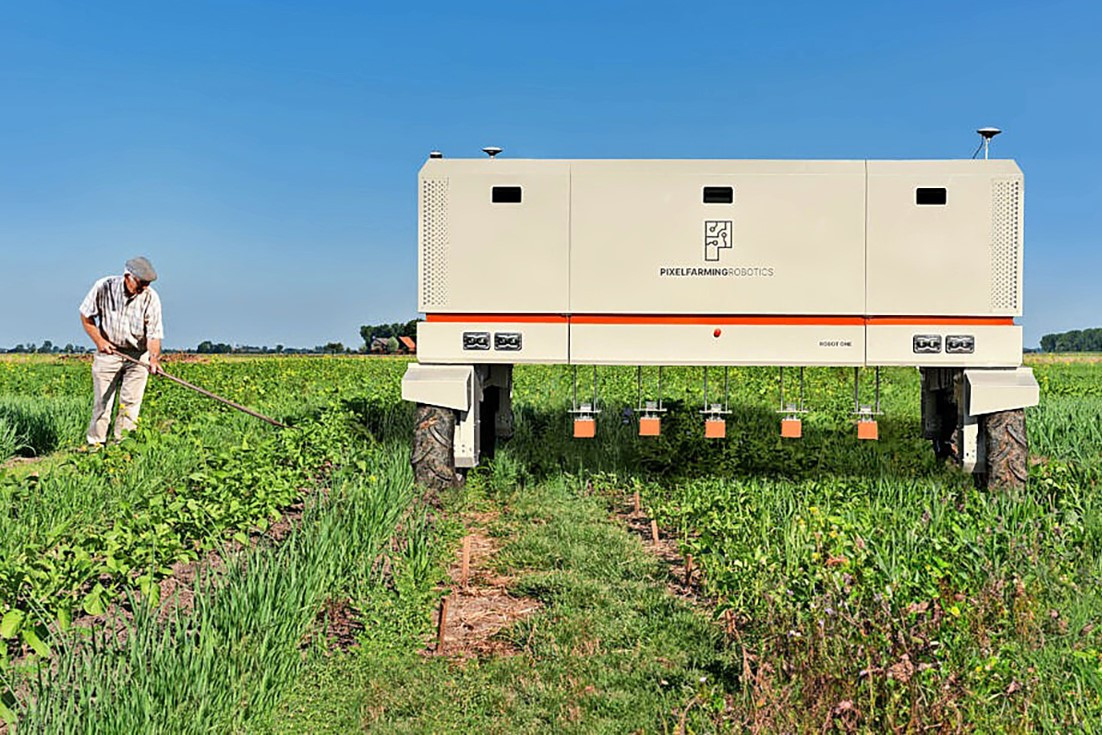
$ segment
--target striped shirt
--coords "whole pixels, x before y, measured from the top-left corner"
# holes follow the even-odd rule
[[[133,295],[127,292],[123,276],[109,276],[96,281],[80,306],[80,314],[91,319],[98,318],[99,328],[110,342],[117,347],[144,352],[147,348],[147,339],[163,339],[163,330],[160,298],[151,287],[147,287],[141,294]]]

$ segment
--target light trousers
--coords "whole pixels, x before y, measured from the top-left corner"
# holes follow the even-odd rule
[[[88,444],[103,444],[106,440],[116,395],[118,396],[118,411],[114,424],[114,438],[121,439],[123,432],[136,428],[149,373],[147,368],[128,362],[118,355],[111,355],[96,353],[92,365],[94,397],[91,420],[87,433]],[[127,352],[130,356],[148,363],[148,353]]]

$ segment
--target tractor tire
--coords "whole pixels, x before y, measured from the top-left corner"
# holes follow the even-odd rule
[[[416,483],[426,489],[425,499],[436,505],[438,492],[457,486],[462,481],[456,470],[454,460],[454,435],[456,424],[456,415],[453,410],[432,405],[418,404],[416,409],[411,458],[411,463]]]
[[[1028,477],[1028,447],[1024,409],[1016,409],[989,414],[982,417],[986,456],[984,472],[976,479],[986,488],[1010,488],[1025,487]]]

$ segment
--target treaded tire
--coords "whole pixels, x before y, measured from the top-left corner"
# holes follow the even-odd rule
[[[1025,487],[1028,477],[1028,447],[1024,409],[1016,409],[988,414],[983,417],[986,457],[986,467],[981,480],[983,485],[990,488],[1005,487]]]
[[[461,482],[454,465],[454,435],[456,423],[456,413],[450,409],[419,403],[416,409],[411,458],[411,463],[416,483],[430,491],[425,495],[427,501],[436,502],[436,492],[457,486]]]

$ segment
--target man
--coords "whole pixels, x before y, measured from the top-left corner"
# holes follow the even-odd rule
[[[86,440],[91,446],[105,443],[116,393],[119,398],[119,408],[114,427],[114,438],[121,439],[123,433],[136,427],[149,372],[162,373],[160,361],[163,332],[160,298],[150,285],[158,277],[149,259],[137,257],[126,261],[124,275],[104,277],[96,282],[80,306],[81,324],[98,349],[92,364],[94,402]],[[127,361],[120,355],[126,355],[147,364],[148,368]]]

